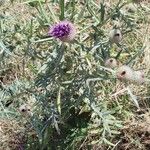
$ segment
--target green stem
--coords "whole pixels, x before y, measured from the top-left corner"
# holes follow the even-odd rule
[[[64,0],[60,0],[59,2],[59,6],[61,11],[60,18],[60,20],[64,20],[64,8],[65,4],[64,6]]]

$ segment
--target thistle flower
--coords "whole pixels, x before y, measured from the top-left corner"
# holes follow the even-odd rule
[[[74,39],[76,34],[76,30],[74,26],[71,22],[67,21],[62,21],[52,26],[49,31],[48,34],[53,37],[57,38],[64,42],[70,42]]]
[[[128,66],[124,66],[126,65],[119,67],[116,72],[116,75],[118,79],[123,80],[129,81],[133,83],[136,83],[141,84],[145,82],[147,80],[144,76],[144,72],[140,71],[135,71]]]
[[[29,106],[26,104],[24,104],[20,106],[19,109],[20,113],[22,113],[24,115],[31,114]]]
[[[122,39],[122,35],[120,29],[112,29],[109,34],[109,40],[113,43],[119,43]]]
[[[128,66],[124,65],[120,67],[119,67],[116,72],[116,74],[117,78],[121,80],[132,81],[134,78],[134,71]]]
[[[114,58],[110,58],[105,61],[105,66],[109,68],[114,68],[118,66],[118,63],[116,59]]]

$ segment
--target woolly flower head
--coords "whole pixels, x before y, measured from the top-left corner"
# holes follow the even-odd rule
[[[116,75],[118,79],[123,80],[129,81],[133,83],[141,84],[145,82],[146,80],[146,78],[144,76],[144,72],[140,71],[135,71],[128,66],[124,66],[126,65],[119,67],[116,72]]]
[[[62,21],[52,26],[49,31],[48,34],[53,37],[57,38],[64,42],[70,42],[75,38],[76,32],[75,26],[70,22],[68,21]]]
[[[119,43],[122,39],[122,35],[120,29],[112,29],[109,34],[109,40],[113,43]]]
[[[105,66],[109,68],[114,68],[118,66],[118,63],[116,59],[114,58],[110,58],[105,61]]]
[[[123,80],[129,81],[133,80],[134,76],[134,71],[128,66],[124,65],[120,67],[119,67],[116,72],[116,75],[118,79]]]
[[[23,115],[31,115],[30,108],[27,104],[24,104],[20,106],[19,109],[20,113]]]

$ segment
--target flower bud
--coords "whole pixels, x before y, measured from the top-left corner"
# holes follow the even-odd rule
[[[128,66],[124,65],[120,67],[119,67],[116,72],[116,74],[117,78],[121,80],[132,81],[134,77],[134,71]]]
[[[120,29],[112,29],[109,34],[109,40],[113,43],[120,43],[120,42],[122,39],[122,35]]]
[[[105,61],[105,66],[109,68],[114,68],[118,66],[118,63],[116,59],[114,58],[110,58]]]
[[[133,83],[136,83],[141,84],[145,82],[147,80],[144,76],[144,72],[140,71],[135,71],[128,66],[124,66],[126,65],[119,67],[116,72],[116,75],[118,79],[123,80],[129,81]]]
[[[26,104],[24,104],[20,106],[19,109],[20,113],[23,115],[27,115],[31,114],[30,109],[30,107]]]

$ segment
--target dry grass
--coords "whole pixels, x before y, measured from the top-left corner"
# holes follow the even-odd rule
[[[19,150],[23,149],[23,148],[25,141],[25,128],[20,124],[16,121],[14,120],[5,119],[1,119],[0,122],[0,150],[12,150],[21,149]]]

